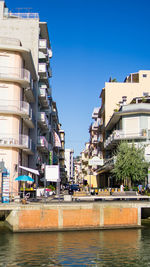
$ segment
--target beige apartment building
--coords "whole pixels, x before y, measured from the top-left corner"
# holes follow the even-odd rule
[[[47,23],[39,21],[39,13],[12,13],[6,6],[4,1],[0,1],[0,169],[6,168],[10,174],[10,182],[11,192],[17,192],[18,188],[18,183],[13,180],[24,171],[19,166],[29,167],[34,169],[38,169],[40,173],[44,172],[44,166],[50,162],[50,153],[55,149],[54,130],[59,134],[59,127],[55,127],[60,123],[55,108],[56,105],[53,103],[50,83],[50,79],[52,75],[50,64],[50,60],[52,54],[47,25]],[[58,158],[59,156],[59,150],[56,148]]]
[[[89,158],[96,156],[103,160],[103,166],[95,166],[91,168],[90,166],[86,166],[87,172],[85,173],[84,163],[83,166],[83,174],[85,177],[88,172],[93,174],[97,173],[93,182],[96,187],[103,187],[108,186],[108,181],[107,179],[110,167],[112,168],[114,158],[112,157],[115,141],[110,142],[114,136],[118,141],[117,143],[125,137],[116,138],[116,135],[122,133],[122,128],[118,127],[124,127],[123,125],[121,126],[121,119],[120,124],[116,125],[113,118],[119,118],[117,114],[121,106],[124,106],[129,105],[129,107],[134,107],[128,104],[130,104],[135,97],[139,99],[144,99],[150,95],[150,70],[140,70],[139,72],[131,74],[125,78],[124,82],[113,82],[110,78],[110,81],[105,83],[105,86],[102,90],[100,96],[101,100],[101,104],[100,108],[94,108],[93,112],[92,117],[94,121],[90,126],[89,130],[90,136],[88,152],[89,154]],[[145,121],[148,116],[148,110],[146,110],[147,114],[145,117],[140,115],[142,114],[137,112],[138,115],[134,117],[131,110],[128,119],[124,120],[126,124],[129,123],[126,127],[128,132],[130,132],[130,139],[132,139],[133,128],[136,129],[137,138],[135,140],[138,138],[138,133],[141,135],[142,129],[146,128],[147,133],[148,132],[149,126],[148,122],[146,123]],[[120,130],[116,132],[115,126]],[[136,104],[133,109],[137,108]],[[141,125],[139,127],[139,120]],[[141,141],[143,139],[142,135],[141,137]],[[112,129],[115,131],[112,133]]]
[[[150,71],[148,70],[140,70],[139,72],[130,74],[130,75],[125,78],[124,82],[111,82],[107,82],[106,81],[105,86],[102,90],[100,95],[101,101],[101,106],[99,111],[100,125],[99,131],[101,134],[103,140],[103,144],[101,144],[101,151],[103,155],[103,158],[105,158],[105,153],[104,144],[103,146],[106,137],[105,134],[105,128],[111,117],[113,113],[113,112],[118,110],[120,106],[120,102],[122,102],[122,99],[127,105],[131,102],[134,97],[139,97],[144,96],[150,93]]]

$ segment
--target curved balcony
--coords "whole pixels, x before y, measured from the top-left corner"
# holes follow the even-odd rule
[[[34,145],[32,141],[29,137],[30,136],[25,135],[15,134],[1,134],[0,137],[0,147],[9,147],[22,149],[24,151],[29,154],[33,154],[34,150]]]
[[[29,104],[30,103],[28,103],[24,101],[6,100],[0,100],[0,114],[11,114],[21,116],[25,121],[29,128],[34,128],[33,117],[32,110]]]
[[[3,81],[15,82],[20,84],[25,87],[29,86],[30,82],[30,72],[28,70],[21,68],[17,68],[2,66],[0,66],[0,80]]]

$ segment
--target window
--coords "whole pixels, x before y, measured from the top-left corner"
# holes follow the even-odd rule
[[[143,92],[143,96],[146,96],[144,97],[149,96],[149,93],[147,92]]]

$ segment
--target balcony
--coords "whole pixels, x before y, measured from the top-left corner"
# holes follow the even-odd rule
[[[21,68],[16,68],[10,67],[0,66],[0,81],[3,81],[16,82],[20,84],[24,87],[28,87],[30,84],[30,72],[28,70]]]
[[[92,119],[97,119],[98,118],[99,110],[101,108],[94,108],[92,115]]]
[[[50,131],[50,127],[48,119],[45,113],[46,112],[38,112],[38,123],[41,128],[46,131]]]
[[[16,13],[8,12],[3,15],[6,17],[12,18],[25,19],[39,19],[39,14],[37,13],[29,13],[31,12],[25,13],[18,13],[20,12]]]
[[[99,155],[98,154],[98,150],[96,149],[95,148],[92,152],[92,157],[95,156]]]
[[[108,166],[113,165],[115,164],[117,157],[115,156],[112,157],[107,159],[104,159],[104,163],[105,167],[107,164]]]
[[[0,114],[12,114],[16,115],[21,116],[22,120],[23,118],[26,124],[27,124],[29,128],[34,128],[33,116],[31,107],[30,107],[29,103],[28,103],[24,101],[6,100],[0,100]]]
[[[39,50],[46,54],[48,54],[47,41],[46,39],[40,39],[39,42]]]
[[[25,122],[28,126],[30,128],[34,128],[34,121],[31,107],[30,107],[29,103],[28,103],[24,101],[6,100],[0,100],[0,114],[11,114],[20,116]]]
[[[48,69],[47,68],[47,64],[45,63],[39,63],[39,68],[38,72],[41,80],[46,80],[47,81],[49,77]]]
[[[34,152],[34,146],[32,140],[28,137],[30,136],[25,135],[9,134],[1,134],[0,137],[0,147],[9,147],[21,149],[27,153],[29,154],[33,154]]]
[[[52,50],[50,49],[48,49],[48,52],[49,58],[52,58]]]
[[[47,87],[48,95],[49,100],[50,99],[52,95],[52,88],[50,86],[48,89]]]
[[[52,71],[51,67],[48,67],[48,75],[50,79],[52,76]]]
[[[54,121],[57,121],[57,111],[56,110],[52,108],[52,112],[51,110],[52,116]]]
[[[32,80],[30,84],[26,89],[25,87],[25,93],[26,97],[28,100],[28,102],[34,102],[35,101],[36,89],[34,85],[33,80]]]
[[[88,157],[82,156],[82,162],[85,164],[87,164],[89,159]]]
[[[49,146],[47,141],[45,137],[43,136],[38,136],[37,148],[40,149],[38,150],[44,153],[48,153],[49,149]]]
[[[43,108],[49,108],[49,101],[47,91],[47,87],[45,87],[45,88],[41,86],[40,88],[39,86],[39,95],[38,93],[39,100]]]
[[[126,132],[122,130],[115,130],[106,140],[104,143],[104,148],[109,149],[113,146],[117,144],[119,142],[125,140],[131,141],[134,140],[146,141],[147,139],[147,134],[142,130],[139,132]]]
[[[94,120],[94,123],[92,125],[92,129],[93,131],[97,131],[99,128],[101,120],[99,117],[95,122]]]
[[[95,144],[93,143],[97,144],[98,142],[98,136],[96,135],[95,134],[92,138],[92,143]]]

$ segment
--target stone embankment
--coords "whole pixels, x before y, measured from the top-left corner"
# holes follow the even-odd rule
[[[8,215],[5,221],[7,225],[13,232],[38,231],[59,231],[74,230],[97,229],[107,229],[131,227],[141,227],[141,209],[143,208],[150,209],[150,203],[147,201],[103,201],[101,202],[81,202],[59,203],[48,203],[28,204],[24,205],[19,203],[17,204],[0,204],[0,211],[6,211]]]

